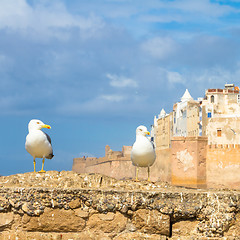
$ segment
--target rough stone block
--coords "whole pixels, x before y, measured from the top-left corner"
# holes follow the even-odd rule
[[[165,215],[156,210],[138,209],[134,214],[132,220],[133,223],[139,231],[150,234],[161,234],[167,236],[171,235],[170,234],[170,217],[167,215]]]
[[[10,226],[13,222],[13,213],[11,212],[9,213],[1,213],[0,216],[0,230],[2,230]]]
[[[75,215],[73,210],[56,209],[52,209],[46,208],[48,209],[45,209],[44,213],[37,217],[34,216],[32,217],[25,215],[24,214],[22,222],[23,224],[23,229],[27,231],[53,232],[78,232],[84,229],[85,225],[86,224],[84,219],[80,217]]]
[[[151,234],[151,235],[138,232],[133,232],[135,233],[124,233],[120,235],[113,239],[116,240],[136,240],[134,239],[139,240],[167,240],[167,237],[166,236],[162,236],[157,234]]]
[[[126,227],[127,222],[127,218],[125,216],[118,212],[116,212],[116,215],[110,212],[106,214],[95,214],[91,216],[87,222],[87,228],[91,230],[92,231],[101,231],[105,233],[112,233],[116,234],[122,232]]]
[[[172,225],[172,236],[190,236],[197,235],[197,228],[199,221],[191,221],[185,220],[187,221],[181,221],[177,222]]]

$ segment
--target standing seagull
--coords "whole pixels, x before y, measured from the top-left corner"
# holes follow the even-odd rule
[[[154,147],[152,143],[146,136],[151,134],[148,132],[146,127],[141,125],[142,126],[137,127],[136,132],[136,140],[134,144],[133,145],[131,153],[131,159],[134,166],[136,166],[136,181],[138,181],[138,175],[139,167],[148,167],[148,181],[150,181],[150,166],[152,166],[156,158]]]
[[[50,126],[45,124],[42,121],[34,119],[29,122],[28,127],[29,134],[26,137],[25,147],[28,152],[33,156],[34,170],[35,173],[37,171],[35,170],[36,164],[35,158],[43,158],[42,163],[42,167],[41,171],[38,172],[42,173],[46,171],[43,170],[45,158],[50,159],[52,159],[54,155],[53,156],[53,152],[51,142],[51,138],[45,133],[41,131],[42,128],[46,128],[48,129],[52,128]]]

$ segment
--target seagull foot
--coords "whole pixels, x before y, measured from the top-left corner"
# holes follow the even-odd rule
[[[37,173],[46,173],[46,171],[45,170],[41,170]]]

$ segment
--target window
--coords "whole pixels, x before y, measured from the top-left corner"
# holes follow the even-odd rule
[[[222,131],[221,129],[217,129],[217,136],[220,137],[221,137]]]
[[[209,113],[207,114],[208,118],[211,118],[211,112],[207,112]]]
[[[186,118],[187,112],[186,114],[186,110],[182,111],[182,117],[185,118]]]
[[[238,94],[237,97],[237,103],[240,103],[240,94]]]
[[[214,96],[212,94],[211,99],[211,103],[214,103]]]

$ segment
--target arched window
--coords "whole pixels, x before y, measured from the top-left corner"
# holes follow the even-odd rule
[[[212,94],[211,99],[211,103],[214,103],[214,96]]]

